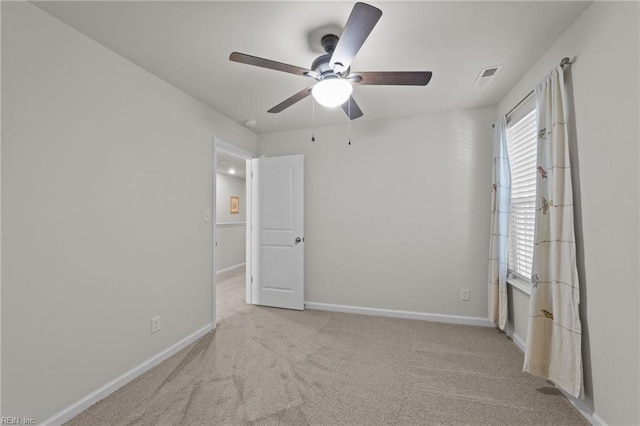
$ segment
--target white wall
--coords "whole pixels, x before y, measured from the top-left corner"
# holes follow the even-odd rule
[[[305,159],[305,299],[310,302],[487,318],[487,279],[491,145],[491,124],[495,116],[494,107],[444,114],[377,121],[353,121],[351,128],[352,146],[347,146],[347,125],[315,129],[316,142],[310,142],[311,129],[259,135],[259,155],[264,156],[303,154]],[[471,302],[460,301],[460,288],[471,289]]]
[[[508,310],[508,319],[507,328],[510,329],[513,334],[512,338],[523,350],[525,345],[528,323],[528,314],[530,298],[528,293],[523,292],[519,288],[508,286],[507,290],[509,307]]]
[[[215,252],[216,266],[216,271],[220,271],[245,263],[246,259],[246,179],[240,178],[221,173],[216,173],[216,248]],[[238,214],[230,214],[230,195],[238,196],[240,201]]]
[[[217,242],[215,254],[216,266],[216,271],[220,272],[246,263],[246,226],[243,224],[227,224],[223,225],[217,225],[216,234],[216,240]]]
[[[498,114],[504,114],[566,56],[578,58],[571,70],[575,107],[577,150],[573,167],[579,169],[580,185],[576,188],[581,204],[582,232],[577,232],[578,243],[582,240],[578,255],[581,280],[585,370],[586,402],[609,425],[640,424],[640,368],[639,289],[638,260],[640,255],[638,235],[640,211],[638,197],[639,187],[639,74],[639,5],[635,2],[594,2],[555,43],[498,106]],[[521,309],[515,314],[517,321],[526,322],[528,312]]]
[[[217,207],[216,216],[216,223],[242,222],[246,222],[246,179],[221,173],[216,173],[216,203]],[[230,196],[240,196],[239,214],[230,214]]]
[[[204,211],[212,206],[212,150],[214,134],[255,153],[257,136],[26,2],[2,2],[2,407],[4,416],[26,416],[42,421],[212,321],[212,223],[204,222]],[[162,315],[162,331],[150,335],[150,317]]]

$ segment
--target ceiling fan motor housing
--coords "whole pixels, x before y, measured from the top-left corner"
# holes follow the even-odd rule
[[[320,56],[314,60],[311,66],[311,69],[316,72],[320,76],[322,76],[334,72],[329,65],[330,61],[332,55],[328,53]]]
[[[340,77],[340,74],[336,74],[330,64],[333,53],[339,40],[339,37],[333,34],[327,34],[321,38],[321,44],[323,48],[327,53],[316,58],[311,65],[311,69],[322,79],[329,77]],[[348,70],[343,74],[348,75]]]

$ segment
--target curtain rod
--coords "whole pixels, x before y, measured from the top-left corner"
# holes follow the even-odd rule
[[[526,96],[519,101],[514,107],[505,114],[505,116],[508,116],[513,112],[531,96],[534,92],[534,90],[531,90],[530,92],[526,94]],[[569,66],[573,63],[570,58],[566,57],[561,60],[559,65],[562,67]],[[492,124],[492,127],[495,127],[495,124]]]
[[[504,115],[508,117],[511,113],[512,113],[521,105],[526,101],[527,101],[532,94],[534,94],[534,90],[532,90],[522,99],[510,110]]]

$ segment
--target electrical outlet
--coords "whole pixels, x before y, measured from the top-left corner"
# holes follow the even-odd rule
[[[151,334],[156,333],[160,331],[160,316],[156,316],[151,319]]]
[[[468,289],[461,289],[461,300],[466,301],[470,301],[470,290]]]

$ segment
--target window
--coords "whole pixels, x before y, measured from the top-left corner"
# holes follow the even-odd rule
[[[536,179],[537,136],[536,131],[536,112],[534,102],[529,101],[512,116],[507,126],[507,136],[510,166],[511,170],[511,207],[508,255],[508,267],[510,275],[522,278],[529,282],[531,276],[534,238]]]

